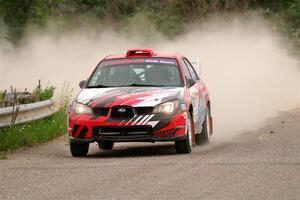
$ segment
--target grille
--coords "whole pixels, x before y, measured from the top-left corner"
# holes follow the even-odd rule
[[[135,107],[135,110],[138,115],[142,115],[151,114],[153,110],[153,107]]]
[[[109,108],[105,108],[97,107],[92,109],[94,115],[99,116],[107,116],[109,111]]]
[[[127,119],[132,118],[134,117],[134,113],[132,107],[113,107],[111,113],[111,118],[115,118],[120,119],[118,118]]]
[[[146,126],[142,127],[138,126],[128,127],[120,127],[104,126],[100,126],[98,127],[94,127],[93,130],[93,135],[96,136],[116,136],[135,135],[146,135],[151,133],[152,129],[152,127],[150,126]]]

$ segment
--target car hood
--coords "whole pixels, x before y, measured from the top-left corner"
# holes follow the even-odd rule
[[[155,106],[163,102],[176,99],[182,99],[183,95],[183,88],[179,87],[121,87],[117,88],[95,88],[85,89],[81,90],[76,99],[77,102],[82,103],[88,105],[92,107],[105,107],[122,106],[145,107],[150,107]]]

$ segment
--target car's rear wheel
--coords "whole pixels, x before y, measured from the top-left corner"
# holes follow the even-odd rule
[[[196,144],[199,145],[205,144],[209,143],[210,131],[210,109],[211,108],[207,107],[206,115],[202,125],[202,128],[201,133],[197,134],[196,133],[195,140]]]
[[[98,142],[98,146],[100,150],[101,149],[109,150],[113,149],[114,143],[115,142],[101,141],[103,142]]]
[[[89,148],[89,143],[78,143],[70,142],[70,149],[72,156],[77,157],[82,157],[87,155]]]
[[[175,141],[175,145],[176,151],[179,155],[180,154],[190,153],[192,149],[192,133],[193,135],[192,128],[192,119],[190,114],[189,112],[186,122],[186,130],[187,134],[186,135],[187,137],[181,140],[179,140]]]

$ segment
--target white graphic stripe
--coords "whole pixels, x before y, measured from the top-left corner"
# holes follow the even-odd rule
[[[119,125],[120,125],[126,120],[124,120],[120,122]]]
[[[147,125],[151,125],[153,129],[157,124],[158,123],[160,122],[158,121],[152,121],[148,123],[147,124]]]
[[[141,125],[149,116],[150,115],[147,115],[141,119],[137,125]]]
[[[131,121],[129,121],[124,125],[127,126],[137,115],[134,116],[134,117],[129,120]]]
[[[144,116],[139,116],[133,123],[132,125],[135,125],[139,120],[139,119],[143,117]]]
[[[153,114],[149,116],[142,124],[143,125],[147,124],[150,120],[155,114]]]

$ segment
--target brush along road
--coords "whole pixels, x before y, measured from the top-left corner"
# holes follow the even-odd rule
[[[196,146],[190,155],[177,155],[172,143],[154,144],[127,143],[117,144],[114,151],[99,151],[96,144],[92,145],[87,158],[73,158],[69,151],[67,137],[62,137],[51,142],[36,147],[28,148],[7,155],[8,160],[0,160],[0,199],[110,199],[229,199],[300,199],[300,109],[282,113],[277,117],[268,121],[266,126],[254,132],[248,132],[225,143],[219,143],[212,141],[210,145]]]

